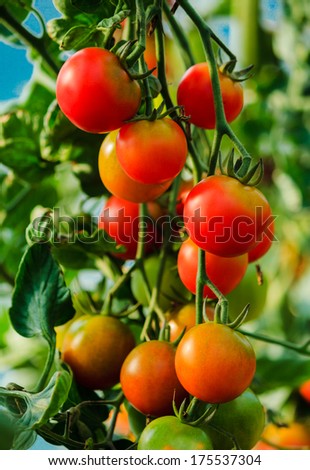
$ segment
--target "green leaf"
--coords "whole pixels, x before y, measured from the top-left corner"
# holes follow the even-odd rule
[[[22,179],[26,181],[33,182],[40,180],[53,172],[54,166],[52,163],[48,164],[41,159],[37,136],[42,123],[40,115],[32,115],[27,111],[20,109],[13,113],[6,114],[0,117],[0,162],[12,170]]]
[[[74,26],[69,29],[63,37],[60,44],[60,48],[64,50],[73,50],[71,49],[77,50],[87,46],[89,43],[89,41],[96,31],[95,29],[88,26],[78,25],[79,26]]]
[[[48,422],[50,418],[51,418],[57,414],[67,399],[70,389],[72,381],[72,377],[70,373],[64,370],[55,373],[46,388],[41,392],[30,396],[31,400],[32,414],[36,414],[37,420],[32,424],[32,428],[37,428]]]
[[[130,15],[130,10],[124,10],[109,18],[106,18],[102,20],[98,23],[97,28],[101,28],[106,29],[110,28],[120,23],[126,18]]]
[[[17,275],[10,311],[10,316],[13,326],[18,333],[25,337],[32,337],[36,335],[41,335],[49,341],[55,336],[54,326],[60,325],[71,319],[75,313],[72,303],[70,292],[65,284],[62,273],[59,266],[54,259],[47,244],[34,244],[27,249],[21,261]]]
[[[116,2],[112,0],[71,0],[73,6],[80,10],[86,13],[96,13],[104,17],[111,17],[115,10]]]
[[[6,418],[6,427],[13,431],[13,436],[11,448],[16,450],[27,449],[33,444],[36,438],[36,434],[35,430],[47,423],[50,419],[58,413],[67,399],[70,390],[72,379],[71,374],[65,370],[60,370],[53,375],[45,389],[36,394],[25,390],[21,390],[0,388],[0,405],[2,406],[1,415]]]
[[[278,358],[266,356],[261,356],[257,358],[257,371],[253,385],[253,388],[256,393],[262,393],[268,391],[274,390],[285,385],[291,388],[296,388],[304,382],[310,375],[310,363],[309,358],[304,357],[295,353],[285,352]]]

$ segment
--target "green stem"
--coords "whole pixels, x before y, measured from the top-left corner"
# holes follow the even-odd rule
[[[134,65],[144,52],[146,47],[146,18],[144,4],[143,0],[135,0],[136,10],[137,32],[138,42],[136,46],[131,54],[129,54],[126,60],[128,67],[132,67]]]
[[[174,34],[176,40],[183,54],[183,61],[187,69],[195,63],[195,59],[191,50],[191,48],[188,40],[182,29],[179,25],[166,2],[164,1],[163,7],[165,15],[170,24],[172,30]]]
[[[27,45],[35,49],[41,56],[53,74],[57,75],[59,71],[59,67],[48,53],[45,43],[45,39],[49,39],[48,38],[45,33],[40,39],[34,36],[25,28],[8,12],[4,6],[0,6],[0,21],[10,30],[14,33]]]
[[[33,393],[37,393],[41,391],[45,386],[49,376],[52,367],[53,367],[55,355],[56,347],[56,345],[55,336],[52,341],[50,338],[48,341],[49,346],[48,350],[48,354],[44,368],[41,376],[37,385],[33,391]]]
[[[264,334],[253,333],[246,331],[242,329],[238,329],[235,331],[238,331],[243,334],[252,338],[272,344],[278,345],[297,352],[304,355],[309,356],[310,356],[310,340],[308,340],[305,344],[300,346],[290,342],[283,340],[277,339],[263,335]]]

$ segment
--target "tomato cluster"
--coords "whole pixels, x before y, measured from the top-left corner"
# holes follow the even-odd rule
[[[151,421],[139,434],[138,449],[231,449],[236,445],[244,449],[251,449],[259,439],[265,423],[265,411],[250,388],[256,369],[255,351],[248,339],[215,313],[214,306],[219,295],[228,295],[238,288],[249,269],[249,264],[260,258],[269,250],[274,232],[274,224],[270,206],[264,195],[255,187],[242,183],[238,178],[221,174],[207,175],[199,181],[178,179],[187,163],[188,137],[179,118],[142,114],[141,82],[134,80],[114,53],[100,48],[91,47],[73,54],[63,66],[58,76],[56,93],[60,108],[73,124],[87,132],[104,134],[98,157],[99,174],[108,196],[99,215],[98,227],[106,232],[123,250],[112,254],[119,261],[132,296],[137,301],[140,314],[146,316],[150,329],[137,345],[127,322],[109,315],[82,316],[71,323],[65,333],[61,351],[63,360],[70,366],[77,382],[87,388],[104,390],[120,386],[130,407]],[[177,102],[183,109],[183,115],[191,124],[206,129],[215,129],[216,123],[212,82],[208,64],[202,63],[191,67],[180,81],[177,94]],[[238,117],[243,105],[243,92],[241,86],[224,73],[218,70],[225,117],[228,123]],[[204,406],[217,405],[219,409],[211,420],[198,427],[172,414],[193,397]],[[202,321],[197,322],[194,299],[197,293],[197,274],[199,270],[199,249],[205,252],[204,273],[207,279],[202,296],[208,300]],[[173,224],[170,216],[168,231],[176,230],[179,237],[177,245],[157,233],[165,224],[157,221],[169,213],[167,199],[180,224]],[[228,317],[234,321],[244,306],[238,305],[236,314]],[[126,278],[126,266],[133,266],[132,273]],[[181,181],[177,196],[173,185]],[[165,251],[161,260],[158,254],[162,246]],[[125,264],[134,259],[136,264]]]

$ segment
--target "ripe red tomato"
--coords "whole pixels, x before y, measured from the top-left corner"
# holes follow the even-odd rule
[[[185,333],[177,348],[175,360],[176,372],[180,382],[189,393],[201,400],[210,403],[224,403],[235,399],[249,387],[254,376],[256,365],[255,353],[251,344],[245,336],[225,325],[211,322],[197,325]]]
[[[165,416],[156,419],[146,426],[139,439],[138,446],[138,450],[212,450],[213,448],[211,440],[201,428],[192,426],[181,422],[176,416]]]
[[[104,185],[111,193],[119,198],[138,203],[152,201],[162,195],[170,185],[171,181],[154,185],[141,183],[134,180],[125,173],[118,160],[116,154],[116,138],[118,134],[118,131],[113,131],[108,134],[103,141],[99,153],[98,163],[100,176]]]
[[[77,383],[91,389],[106,389],[111,387],[119,382],[120,372],[122,364],[126,357],[135,345],[135,339],[129,327],[118,319],[110,316],[92,315],[83,315],[71,324],[64,337],[62,348],[62,358],[71,368]]]
[[[122,245],[126,248],[126,251],[122,253],[114,253],[115,256],[126,260],[135,258],[136,254],[139,237],[139,225],[141,221],[139,215],[139,204],[121,199],[115,196],[111,196],[103,208],[99,216],[98,227],[105,230],[111,238],[115,240],[117,244]],[[147,250],[151,250],[155,243],[155,235],[154,226],[150,218],[145,223],[147,224],[146,245],[145,244]]]
[[[241,281],[246,272],[248,264],[248,259],[246,254],[234,257],[225,257],[219,256],[206,252],[205,260],[206,272],[212,283],[225,295],[232,291]],[[189,291],[196,295],[196,280],[198,268],[198,247],[191,239],[187,239],[181,246],[179,250],[177,264],[180,278]],[[204,296],[214,300],[216,297],[209,287],[204,286]]]
[[[122,167],[129,177],[142,183],[147,184],[158,184],[163,183],[176,177],[181,171],[185,163],[187,155],[187,143],[185,135],[180,126],[170,118],[164,118],[152,121],[144,120],[128,123],[121,128],[117,137],[116,146],[116,153]]]
[[[121,64],[117,56],[110,51],[97,47],[87,47],[73,54],[63,65],[58,75],[56,85],[56,95],[59,106],[68,119],[76,126],[87,132],[96,133],[103,133],[120,128],[124,123],[135,115],[139,108],[141,99],[141,89],[137,82],[131,79]]]
[[[272,221],[269,226],[268,230],[264,231],[261,237],[261,241],[259,241],[257,245],[248,252],[249,263],[252,263],[256,261],[265,255],[270,249],[274,240],[274,221]]]
[[[189,68],[182,77],[177,90],[177,97],[178,105],[184,106],[185,113],[189,118],[190,122],[199,127],[207,129],[214,129],[216,125],[214,101],[209,65],[205,62],[196,64]],[[226,118],[228,122],[233,121],[240,113],[243,107],[243,90],[240,83],[234,81],[226,75],[218,71],[223,103]]]
[[[262,440],[258,442],[254,449],[257,450],[310,450],[310,428],[309,424],[301,422],[292,422],[286,427],[279,427],[272,423],[269,423],[262,434]]]
[[[187,392],[182,387],[176,375],[174,362],[175,356],[175,350],[172,344],[164,341],[156,340],[152,340],[140,344],[133,349],[124,362],[121,369],[120,380],[123,392],[128,401],[138,410],[144,414],[156,417],[173,413],[172,403],[175,393],[175,400],[180,405],[181,401],[187,396]]]
[[[190,237],[198,246],[207,251],[216,255],[225,257],[236,256],[246,253],[257,244],[263,234],[268,228],[273,219],[268,201],[262,193],[256,188],[244,185],[234,178],[222,175],[214,175],[200,181],[190,192],[185,202],[184,209],[184,223]]]
[[[309,379],[304,382],[303,383],[299,388],[299,392],[300,394],[304,399],[305,400],[310,403],[310,379]]]

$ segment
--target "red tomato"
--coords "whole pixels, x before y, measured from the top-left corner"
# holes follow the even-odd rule
[[[222,175],[214,175],[200,181],[190,192],[185,202],[184,209],[184,223],[190,237],[199,247],[211,253],[225,257],[236,256],[246,253],[258,243],[262,235],[268,228],[273,219],[268,201],[262,193],[256,188],[244,185],[234,178]]]
[[[185,330],[186,331],[196,325],[196,308],[195,303],[192,302],[170,310],[166,314],[167,322],[170,328],[170,341],[172,342],[176,340],[181,334]],[[207,318],[214,318],[214,308],[207,304],[206,309],[206,314]]]
[[[126,252],[122,253],[116,253],[113,255],[126,260],[135,258],[136,254],[139,237],[139,227],[140,223],[147,223],[146,245],[146,249],[149,250],[154,246],[155,241],[155,235],[154,226],[151,219],[149,218],[144,222],[141,221],[139,215],[139,204],[128,201],[118,198],[115,196],[111,196],[103,208],[99,216],[98,228],[105,230],[111,238],[115,240],[117,244],[123,245],[126,249]]]
[[[119,131],[113,131],[107,135],[102,143],[99,154],[98,164],[100,177],[104,185],[111,193],[119,198],[138,203],[152,201],[162,195],[170,185],[171,181],[154,185],[155,184],[146,184],[138,182],[132,179],[125,173],[118,160],[116,154],[116,138]]]
[[[164,118],[159,120],[151,121],[143,120],[129,123],[124,125],[119,132],[116,143],[116,150],[117,156],[122,167],[129,177],[142,183],[147,184],[158,184],[163,183],[176,177],[181,171],[185,163],[187,154],[187,143],[185,135],[180,126],[170,118]]]
[[[190,122],[199,127],[207,129],[215,129],[216,123],[214,101],[209,65],[205,62],[196,64],[191,67],[186,71],[179,84],[177,92],[177,98],[178,104],[184,107],[185,113],[189,118]],[[239,115],[243,107],[243,90],[240,83],[232,81],[232,79],[218,71],[224,109],[227,121],[231,122]]]
[[[103,133],[120,128],[124,123],[135,115],[139,108],[141,99],[141,89],[137,82],[132,80],[121,64],[117,56],[108,50],[96,47],[89,47],[74,53],[64,64],[59,72],[56,84],[56,95],[58,103],[62,111],[74,125],[87,132],[96,133]]]
[[[222,257],[206,252],[205,261],[207,275],[213,284],[225,295],[232,291],[241,281],[246,272],[248,264],[248,258],[246,254],[235,257]],[[196,281],[198,266],[198,246],[188,238],[181,246],[178,255],[178,270],[180,278],[189,291],[196,295]],[[214,300],[216,297],[209,287],[205,286],[204,291],[204,296]]]
[[[135,339],[129,327],[118,319],[113,317],[98,315],[84,315],[73,322],[65,333],[62,349],[62,358],[71,368],[77,383],[91,389],[104,389],[109,388],[118,383],[122,364],[127,355],[135,347]]]
[[[259,241],[257,245],[248,252],[248,255],[249,263],[252,263],[257,260],[264,256],[269,250],[271,247],[274,240],[274,221],[272,221],[267,229],[263,233],[261,236],[261,241]]]
[[[176,402],[180,405],[181,401],[187,396],[187,392],[182,387],[176,375],[174,362],[175,356],[175,350],[172,344],[164,341],[156,340],[151,340],[140,344],[133,349],[124,362],[121,371],[120,380],[123,392],[128,401],[137,409],[145,415],[160,416],[173,413],[172,403],[175,394]]]
[[[243,393],[251,383],[256,369],[256,357],[252,346],[245,336],[225,325],[211,322],[197,325],[186,332],[177,348],[175,360],[176,373],[183,387],[192,395],[203,401],[210,403],[223,403],[234,399]]]
[[[310,403],[310,379],[308,379],[300,386],[299,391],[300,395],[307,401]]]

